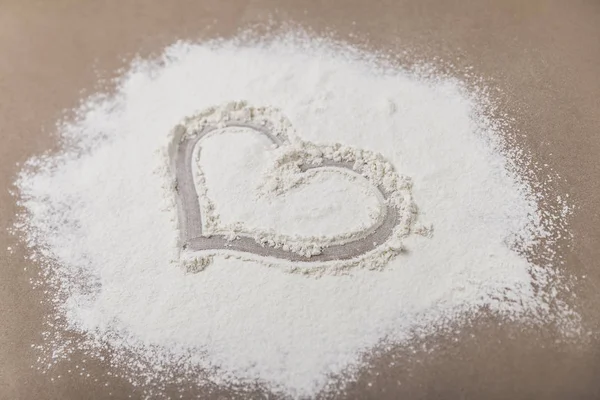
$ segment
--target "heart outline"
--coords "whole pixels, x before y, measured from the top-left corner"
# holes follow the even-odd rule
[[[232,102],[223,106],[210,108],[187,118],[173,129],[169,154],[175,181],[180,237],[180,247],[183,252],[199,254],[206,252],[210,255],[220,251],[253,257],[276,259],[280,261],[306,263],[313,265],[340,262],[350,265],[362,264],[367,255],[375,256],[378,261],[368,267],[380,266],[403,250],[400,240],[412,233],[418,210],[412,198],[410,178],[397,174],[393,166],[380,154],[339,144],[319,145],[300,140],[294,133],[290,122],[276,109],[250,107],[246,102]],[[193,171],[193,156],[202,139],[227,127],[249,128],[267,137],[280,151],[281,155],[276,161],[274,176],[287,169],[302,179],[302,174],[322,168],[336,168],[357,174],[368,180],[383,199],[383,219],[367,233],[341,243],[335,243],[336,236],[323,246],[307,250],[301,247],[299,251],[294,250],[294,238],[284,235],[274,235],[270,237],[252,236],[239,231],[230,234],[203,232],[202,203],[206,202],[205,211],[215,209],[206,192],[205,180],[200,176],[200,193],[198,193]],[[195,263],[191,270],[201,270],[211,261],[207,258],[195,257]]]

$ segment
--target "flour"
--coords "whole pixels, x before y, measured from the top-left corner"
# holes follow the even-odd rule
[[[114,367],[135,385],[144,387],[149,398],[162,397],[165,385],[182,379],[228,383],[261,383],[274,392],[295,397],[314,396],[341,373],[360,366],[361,358],[377,345],[410,341],[416,331],[429,336],[446,320],[459,322],[483,309],[515,321],[567,324],[577,319],[556,297],[552,282],[561,280],[555,269],[558,257],[534,266],[518,249],[530,249],[542,238],[549,247],[555,234],[552,216],[545,218],[537,206],[536,194],[515,172],[509,158],[501,150],[504,123],[484,116],[483,99],[469,92],[458,80],[385,67],[376,57],[319,39],[287,37],[252,44],[222,41],[200,44],[179,43],[168,48],[160,63],[138,61],[120,81],[116,95],[91,97],[79,108],[76,119],[59,125],[66,147],[60,154],[31,159],[17,181],[23,213],[18,228],[43,273],[44,284],[53,289],[55,314],[40,360],[51,365],[79,350],[94,355],[110,347]],[[372,188],[378,184],[404,195],[390,197],[390,208],[405,212],[398,247],[368,258],[383,268],[324,269],[318,277],[291,273],[300,263],[286,262],[287,268],[269,268],[263,260],[215,250],[206,258],[195,259],[195,268],[180,268],[180,222],[170,165],[165,161],[174,150],[174,136],[187,134],[177,124],[193,124],[195,112],[209,109],[215,123],[225,121],[218,106],[240,100],[280,112],[286,119],[268,119],[278,133],[293,127],[297,135],[283,151],[270,153],[269,143],[247,131],[223,132],[204,144],[194,184],[205,184],[198,206],[215,216],[202,222],[211,232],[231,231],[233,235],[267,232],[248,239],[254,243],[282,236],[281,247],[293,237],[300,243],[348,239],[344,235],[361,235],[380,220],[382,200]],[[297,161],[311,155],[305,162],[317,162],[321,156],[350,160],[367,175],[354,179],[324,171],[312,176],[300,173]],[[250,208],[230,204],[226,182],[243,185],[248,177],[248,185],[230,192]],[[80,343],[62,339],[64,331],[77,331],[84,336]],[[310,250],[309,255],[326,251],[327,245]],[[242,160],[218,158],[222,153]],[[281,265],[280,260],[270,260],[267,265]]]

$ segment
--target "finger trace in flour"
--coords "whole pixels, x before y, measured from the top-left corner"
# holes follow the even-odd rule
[[[301,140],[294,132],[290,123],[278,110],[272,107],[255,108],[243,102],[230,102],[222,106],[209,109],[189,118],[173,129],[170,150],[170,165],[173,170],[179,214],[178,218],[181,244],[188,269],[196,272],[206,267],[214,254],[232,254],[241,259],[262,256],[258,261],[268,265],[281,266],[281,260],[294,262],[283,264],[290,272],[315,273],[328,269],[341,270],[358,266],[374,269],[381,268],[402,250],[402,241],[410,232],[416,217],[416,207],[412,199],[410,178],[397,174],[393,166],[379,154],[338,144],[319,145]],[[307,236],[283,234],[276,231],[278,224],[269,230],[257,228],[246,229],[239,220],[226,226],[221,223],[201,166],[202,142],[205,138],[241,128],[249,129],[269,139],[276,154],[270,167],[260,181],[261,195],[271,200],[303,186],[317,189],[306,194],[310,197],[319,197],[321,186],[313,185],[315,179],[327,173],[341,175],[348,180],[358,183],[358,177],[365,179],[376,193],[379,201],[376,220],[351,231],[331,235]],[[232,182],[220,179],[221,183],[225,182],[224,195],[229,197],[234,189]],[[223,146],[238,146],[237,138],[230,137]],[[248,173],[249,166],[235,169],[234,174]],[[257,200],[253,199],[247,202],[241,201],[244,210]],[[346,198],[345,205],[352,202],[360,202],[361,198]],[[258,187],[249,186],[245,191],[258,193]],[[336,185],[335,181],[325,179],[324,183]],[[356,215],[348,215],[349,219],[355,219]],[[326,201],[336,201],[327,197]]]
[[[138,61],[118,82],[116,93],[88,98],[77,110],[75,118],[57,125],[65,146],[59,153],[31,158],[17,180],[21,213],[18,226],[53,308],[40,350],[40,369],[46,370],[80,352],[91,358],[110,355],[111,373],[127,379],[149,398],[165,398],[167,386],[184,392],[190,384],[219,383],[261,384],[266,390],[296,398],[316,397],[329,383],[362,367],[362,358],[378,345],[408,343],[417,335],[435,335],[448,320],[457,325],[484,311],[515,321],[577,329],[577,316],[556,296],[563,282],[556,266],[561,262],[558,251],[534,265],[520,249],[531,249],[543,239],[544,248],[553,247],[558,218],[541,212],[536,191],[521,177],[525,172],[511,162],[513,152],[503,140],[508,125],[485,112],[491,103],[456,79],[400,69],[379,57],[320,38],[292,35],[252,42],[240,40],[174,44],[159,61]],[[215,253],[209,267],[193,275],[180,268],[177,202],[167,150],[173,143],[169,132],[187,116],[233,100],[278,108],[305,143],[314,143],[322,152],[327,143],[339,143],[367,154],[378,154],[401,175],[371,174],[385,186],[388,176],[397,176],[403,196],[399,210],[407,210],[413,202],[419,206],[419,224],[436,227],[431,237],[410,234],[401,239],[406,253],[385,261],[385,268],[322,269],[318,277],[265,266],[262,261]],[[316,148],[293,143],[280,154],[269,146],[268,139],[251,130],[221,133],[202,142],[202,156],[193,161],[205,175],[208,193],[222,224],[239,223],[242,230],[278,228],[276,234],[335,235],[378,224],[380,200],[369,183],[325,172],[290,191],[299,176],[295,166]],[[407,213],[402,229],[418,230]],[[412,188],[401,176],[411,177]]]

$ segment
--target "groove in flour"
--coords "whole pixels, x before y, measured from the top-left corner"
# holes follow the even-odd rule
[[[208,109],[187,119],[173,130],[170,157],[175,179],[179,216],[180,239],[183,252],[191,262],[187,263],[189,269],[196,271],[203,269],[208,264],[205,252],[224,251],[304,263],[312,266],[328,262],[336,268],[352,266],[366,266],[373,269],[383,267],[385,263],[402,251],[401,240],[410,234],[416,218],[416,207],[412,199],[410,178],[398,174],[392,165],[379,154],[338,144],[319,145],[303,141],[295,135],[289,121],[275,108],[255,108],[243,102],[231,102],[220,107]],[[307,178],[323,170],[333,171],[343,174],[355,174],[364,178],[375,190],[381,200],[378,221],[357,231],[327,236],[313,236],[287,235],[270,230],[253,229],[248,231],[238,226],[221,227],[214,203],[208,193],[205,176],[199,163],[193,172],[194,154],[200,159],[202,139],[231,127],[248,128],[265,136],[277,147],[278,156],[263,185],[263,196],[277,196],[290,190],[309,183]]]

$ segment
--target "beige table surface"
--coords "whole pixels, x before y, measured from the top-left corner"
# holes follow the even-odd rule
[[[198,0],[194,1],[124,0],[0,0],[0,399],[91,399],[139,397],[139,393],[126,382],[110,376],[113,371],[96,360],[86,360],[98,382],[65,373],[73,365],[65,364],[53,375],[42,375],[32,368],[36,355],[30,346],[41,342],[43,315],[48,312],[42,291],[32,289],[28,279],[35,275],[35,267],[23,261],[24,251],[6,231],[16,211],[15,201],[8,193],[18,168],[15,164],[53,146],[54,121],[66,110],[75,106],[82,95],[98,89],[98,77],[111,78],[134,54],[157,55],[162,47],[180,38],[196,39],[233,34],[241,28],[271,20],[276,26],[286,21],[368,47],[398,53],[408,48],[416,56],[430,61],[436,56],[453,63],[458,69],[469,65],[503,92],[497,96],[503,110],[515,119],[515,125],[524,135],[521,144],[531,151],[537,163],[547,164],[565,179],[552,183],[551,191],[569,193],[578,207],[570,221],[574,238],[566,251],[567,271],[574,276],[588,276],[576,286],[577,306],[592,337],[579,343],[557,343],[552,331],[499,324],[491,318],[479,322],[452,338],[432,338],[428,344],[437,350],[409,355],[401,349],[378,356],[340,398],[396,399],[600,399],[600,340],[597,336],[600,313],[600,1],[521,1],[399,0],[393,1],[321,0],[290,1],[276,0]],[[223,388],[187,392],[189,398],[228,398],[234,395]],[[50,378],[59,374],[63,377],[52,382]],[[6,246],[17,249],[10,255]]]

